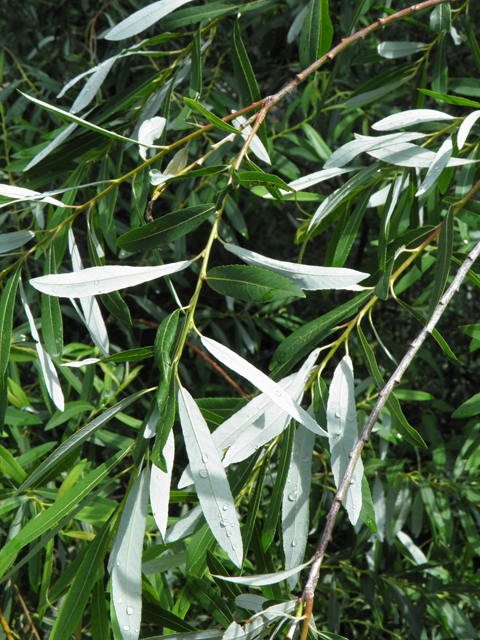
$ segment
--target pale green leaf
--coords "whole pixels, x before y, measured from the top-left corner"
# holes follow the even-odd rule
[[[111,29],[105,37],[108,40],[119,41],[136,35],[150,27],[164,17],[183,5],[193,0],[159,0],[135,12]]]

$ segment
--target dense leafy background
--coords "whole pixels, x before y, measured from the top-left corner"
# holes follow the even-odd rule
[[[158,100],[149,115],[166,117],[168,124],[160,144],[170,144],[195,131],[203,116],[187,110],[183,98],[197,98],[220,118],[278,90],[328,48],[329,26],[323,23],[318,49],[309,42],[300,14],[327,2],[224,2],[226,13],[200,23],[176,18],[215,2],[190,3],[138,36],[119,43],[103,39],[108,29],[147,3],[46,2],[29,0],[4,4],[0,66],[1,183],[46,192],[129,176],[108,194],[93,202],[104,187],[95,184],[56,195],[65,205],[91,203],[75,217],[75,210],[44,203],[19,203],[0,208],[1,234],[32,230],[36,239],[1,256],[3,323],[8,322],[7,296],[17,264],[21,264],[23,286],[43,342],[56,363],[102,356],[67,298],[60,298],[64,337],[59,334],[58,306],[27,283],[49,271],[71,271],[67,231],[72,226],[84,266],[98,265],[94,236],[103,247],[107,265],[153,266],[194,258],[206,248],[213,218],[188,234],[166,240],[159,251],[117,246],[116,238],[145,224],[144,213],[153,191],[148,170],[164,171],[174,154],[141,169],[140,148],[79,127],[61,145],[27,171],[32,159],[67,127],[68,122],[17,92],[69,111],[85,79],[57,98],[65,83],[137,42],[137,53],[117,59],[91,103],[77,115],[134,140],[148,101]],[[0,555],[3,582],[0,607],[15,637],[47,636],[64,605],[79,614],[71,631],[56,626],[55,638],[122,638],[115,616],[107,562],[121,511],[141,510],[146,479],[138,471],[147,445],[158,464],[158,453],[142,434],[155,402],[154,390],[138,396],[61,461],[36,476],[30,475],[68,438],[133,394],[157,387],[163,378],[152,351],[158,326],[178,308],[169,286],[161,279],[121,291],[123,297],[99,298],[113,355],[139,348],[138,355],[74,369],[56,366],[67,409],[58,412],[47,392],[32,334],[19,293],[9,300],[13,315],[12,345],[1,398],[0,505],[2,544],[16,538],[19,543],[12,556]],[[480,625],[480,493],[479,482],[480,402],[469,411],[453,412],[478,392],[480,269],[477,265],[437,326],[451,352],[431,339],[425,343],[396,392],[405,416],[429,447],[416,448],[399,436],[384,413],[362,458],[375,505],[377,534],[360,522],[353,528],[344,509],[340,513],[318,583],[314,611],[317,630],[350,638],[477,638]],[[355,174],[345,173],[298,193],[298,200],[265,198],[267,188],[244,181],[228,197],[219,230],[221,239],[278,260],[316,265],[344,267],[368,273],[379,298],[361,326],[386,379],[422,326],[405,304],[424,321],[436,296],[437,268],[446,252],[450,277],[480,236],[480,208],[474,195],[445,228],[447,237],[428,244],[395,283],[396,300],[379,282],[399,246],[417,247],[480,178],[476,164],[446,170],[420,200],[414,194],[425,175],[383,162],[375,173],[329,214],[304,245],[309,220],[325,198]],[[439,10],[417,13],[353,43],[273,107],[259,136],[269,151],[271,167],[251,153],[240,171],[267,171],[288,183],[321,170],[331,153],[353,139],[353,134],[374,135],[372,125],[388,115],[416,108],[434,108],[462,119],[476,109],[466,101],[440,102],[419,88],[473,101],[480,99],[480,18],[477,2],[456,2]],[[252,614],[239,594],[262,595],[270,605],[301,595],[302,579],[251,589],[211,577],[236,569],[205,526],[178,542],[164,545],[149,507],[143,550],[144,574],[135,578],[142,596],[141,638],[177,632],[220,630],[219,638],[234,619],[243,624]],[[264,299],[259,291],[226,299],[225,290],[213,282],[201,290],[195,314],[195,326],[204,335],[219,341],[266,373],[280,343],[298,329],[353,299],[355,292],[329,290]],[[244,575],[280,572],[286,567],[280,516],[294,434],[292,426],[253,457],[230,468],[228,476],[239,514],[246,556]],[[257,391],[254,385],[220,365],[220,372],[195,332],[190,332],[178,367],[182,384],[197,401],[211,431]],[[188,208],[217,202],[242,143],[239,136],[211,153],[204,165],[220,165],[219,172],[171,182],[152,206],[153,219]],[[315,552],[335,490],[327,441],[317,436],[313,453],[306,560]],[[349,34],[409,5],[405,1],[329,0],[334,46]],[[363,424],[378,396],[357,331],[352,326],[347,349],[353,362],[358,421]],[[386,205],[368,207],[352,230],[358,205],[404,172],[416,186],[406,188],[391,220],[387,247],[382,229]],[[169,526],[198,505],[196,493],[175,490],[188,460],[177,412]],[[201,268],[196,264],[170,278],[183,306],[189,303]],[[204,155],[228,133],[216,128],[189,141],[189,163]],[[394,59],[380,55],[377,46],[383,42],[425,42],[425,50]],[[305,395],[305,408],[313,398],[316,419],[325,428],[325,388],[317,381]],[[323,367],[322,380],[328,387],[345,350],[343,338],[336,342]],[[435,152],[451,130],[436,122],[418,126]],[[241,263],[216,241],[210,255],[208,270]],[[479,125],[455,157],[478,159]],[[249,55],[258,90],[240,74],[242,55]],[[308,346],[304,355],[341,337],[338,331]],[[349,164],[370,167],[374,158],[362,153]],[[394,261],[397,270],[410,255],[402,252]],[[276,380],[299,368],[295,359]],[[279,634],[288,632],[288,618],[280,618]],[[361,306],[333,325],[351,321]],[[261,628],[271,634],[279,619]],[[92,492],[87,482],[97,472]],[[57,331],[50,336],[48,317]],[[130,523],[141,529],[141,516]],[[29,486],[16,493],[29,476]]]

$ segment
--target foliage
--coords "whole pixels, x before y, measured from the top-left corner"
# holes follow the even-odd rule
[[[172,635],[189,639],[280,637],[446,639],[479,637],[480,413],[478,374],[480,266],[474,264],[453,300],[444,292],[479,240],[480,33],[477,3],[431,0],[412,8],[403,0],[379,4],[366,0],[251,0],[78,3],[25,1],[9,14],[0,56],[0,112],[2,127],[0,355],[2,442],[0,446],[1,577],[0,638],[23,638],[44,631],[53,640],[80,638],[127,640]],[[377,401],[386,403],[376,424],[368,419]],[[426,322],[433,338],[415,340]]]

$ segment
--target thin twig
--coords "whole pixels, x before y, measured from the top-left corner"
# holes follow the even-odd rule
[[[5,617],[1,608],[0,609],[0,623],[6,636],[7,640],[14,640],[14,638],[13,634]]]
[[[379,395],[377,402],[369,417],[360,437],[349,455],[349,462],[337,492],[332,506],[326,518],[327,522],[317,550],[314,556],[314,560],[302,596],[306,606],[306,617],[302,634],[302,640],[306,637],[310,623],[314,594],[324,556],[329,542],[332,538],[332,533],[337,515],[351,481],[355,467],[365,443],[369,441],[372,430],[383,408],[395,386],[399,384],[406,370],[413,360],[428,335],[432,332],[455,293],[459,291],[460,286],[471,267],[480,254],[480,241],[469,254],[460,268],[451,284],[439,302],[429,321],[411,344],[409,349]]]
[[[15,582],[14,583],[12,579],[12,583],[16,591],[22,607],[25,614],[32,628],[33,633],[35,636],[37,640],[41,640],[40,636],[39,635],[33,622],[28,609],[25,603],[18,587]]]

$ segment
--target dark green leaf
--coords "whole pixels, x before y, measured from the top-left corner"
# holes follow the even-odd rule
[[[210,585],[207,581],[200,578],[194,578],[189,583],[189,587],[195,595],[196,599],[209,614],[225,629],[233,622],[233,616],[226,602],[216,591],[212,589]]]
[[[300,63],[303,70],[326,53],[330,48],[333,36],[333,29],[329,15],[328,0],[310,0],[304,19],[300,40]]]
[[[295,190],[286,183],[278,176],[259,171],[248,171],[237,174],[240,184],[245,187],[253,187],[258,185],[286,190],[287,191],[294,192]]]
[[[121,236],[117,239],[117,245],[124,250],[131,252],[151,250],[168,244],[194,230],[214,213],[214,204],[208,204],[191,207],[168,214],[143,226],[134,229]]]
[[[234,298],[251,302],[269,302],[290,297],[305,297],[304,293],[300,287],[291,280],[273,272],[257,267],[241,265],[215,267],[207,272],[207,282],[211,288],[221,294],[230,296]]]
[[[429,319],[441,298],[443,294],[447,280],[452,258],[453,248],[454,222],[454,210],[451,206],[447,212],[440,231],[438,249],[438,259],[433,289],[430,299],[428,314]]]
[[[430,15],[430,30],[435,33],[450,32],[451,26],[451,7],[449,3],[443,3],[436,6],[432,11]]]
[[[432,77],[432,87],[433,91],[443,94],[447,94],[448,82],[448,67],[446,57],[446,33],[441,33],[439,43],[435,55]]]
[[[463,418],[470,417],[476,415],[480,412],[480,393],[475,395],[465,402],[458,408],[455,411],[452,415],[453,418]]]
[[[5,379],[5,374],[7,367],[9,358],[13,321],[13,316],[16,293],[21,271],[19,266],[12,276],[8,280],[2,293],[0,300],[0,380],[3,386]]]
[[[41,310],[42,320],[42,332],[44,344],[46,349],[53,358],[61,358],[63,349],[63,324],[59,298],[42,294]],[[52,243],[45,261],[45,267],[44,274],[56,273],[56,266],[54,250],[54,244]]]
[[[190,81],[190,97],[194,100],[199,99],[202,91],[202,72],[201,49],[201,26],[200,24],[193,41],[192,58]]]
[[[209,122],[218,128],[226,132],[238,134],[240,132],[234,127],[221,119],[217,116],[212,113],[202,105],[198,102],[195,101],[188,98],[183,98],[188,108],[198,113],[204,117]]]
[[[418,91],[426,95],[428,95],[440,101],[450,104],[461,106],[468,106],[476,108],[480,108],[480,102],[478,102],[464,98],[447,95],[438,92],[425,89],[418,89]]]

